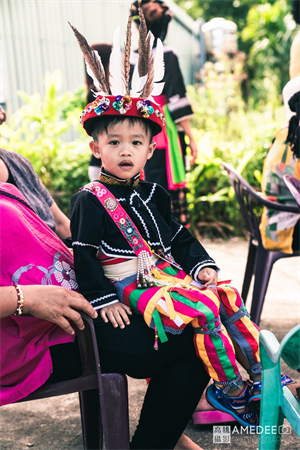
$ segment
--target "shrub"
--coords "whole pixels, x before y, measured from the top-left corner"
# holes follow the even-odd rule
[[[244,233],[244,224],[239,213],[233,190],[230,186],[226,172],[222,171],[221,165],[222,161],[229,163],[234,167],[255,187],[260,188],[261,176],[264,160],[276,130],[284,120],[284,112],[282,107],[276,109],[275,118],[273,109],[266,105],[265,110],[260,112],[252,109],[247,109],[242,99],[239,73],[226,69],[226,59],[222,71],[218,73],[214,63],[207,63],[205,69],[204,84],[197,87],[189,86],[188,92],[195,114],[192,120],[192,128],[197,141],[199,150],[196,164],[188,174],[188,182],[189,192],[188,196],[191,218],[191,230],[197,235],[221,236],[240,235]]]
[[[87,144],[88,140],[79,123],[79,117],[83,108],[86,94],[84,87],[80,87],[76,92],[66,92],[62,95],[58,94],[61,84],[61,76],[59,71],[52,74],[45,74],[45,92],[43,98],[38,94],[29,95],[23,92],[17,92],[25,103],[1,128],[2,146],[8,149],[21,154],[29,159],[39,177],[52,194],[59,205],[68,216],[69,212],[69,204],[71,196],[83,185],[88,182],[88,166],[90,155],[90,151]]]

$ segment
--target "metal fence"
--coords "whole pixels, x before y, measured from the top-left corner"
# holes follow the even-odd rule
[[[121,36],[125,36],[125,30],[131,2],[127,0],[99,0],[95,1],[85,0],[0,0],[0,102],[5,104],[8,116],[14,112],[22,105],[22,101],[17,94],[18,89],[30,94],[37,92],[42,94],[44,89],[43,79],[46,72],[53,72],[58,69],[62,72],[62,86],[61,91],[74,90],[84,83],[84,65],[78,45],[68,24],[70,22],[83,33],[90,43],[99,42],[112,42],[114,30],[120,25],[121,31]],[[188,85],[194,81],[194,74],[199,65],[200,51],[198,32],[194,28],[194,22],[177,5],[170,1],[169,3],[175,17],[170,26],[166,43],[176,49],[185,81]]]

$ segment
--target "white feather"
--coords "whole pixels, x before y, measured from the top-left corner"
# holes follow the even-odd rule
[[[90,67],[88,63],[85,60],[86,68],[87,72],[90,77],[92,78],[94,86],[95,86],[100,92],[101,88],[100,84],[97,79],[94,75],[93,72]]]
[[[162,81],[165,72],[164,53],[163,45],[161,40],[157,38],[157,44],[155,49],[154,62],[154,83],[156,83]]]
[[[148,74],[146,74],[146,75],[142,77],[138,77],[136,85],[136,90],[131,89],[130,94],[133,97],[140,97],[141,93],[141,92],[143,89],[148,77]]]
[[[156,96],[160,95],[163,90],[165,83],[166,82],[163,82],[159,83],[154,83],[153,90],[152,88],[151,96]]]
[[[130,95],[133,97],[140,97],[140,94],[146,82],[148,75],[146,74],[145,76],[141,77],[139,76],[138,67],[138,58],[133,71],[132,80],[131,84],[132,88],[130,92]]]
[[[113,44],[112,51],[110,57],[109,67],[110,75],[110,86],[112,95],[125,95],[126,91],[125,87],[124,72],[124,58],[123,60],[120,44],[120,28],[118,27],[115,32],[113,38]]]
[[[139,79],[138,66],[138,62],[139,58],[137,56],[137,60],[133,71],[131,85],[131,90],[130,95],[134,97],[137,92],[138,81]]]
[[[147,37],[147,39],[149,35],[150,37],[150,44],[149,48],[150,52],[151,52],[153,48],[154,38],[155,40],[154,36],[151,31],[149,31]]]

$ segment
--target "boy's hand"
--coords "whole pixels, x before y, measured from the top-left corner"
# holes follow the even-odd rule
[[[202,284],[203,286],[201,287],[205,288],[209,286],[209,285],[213,285],[216,286],[218,278],[218,274],[217,273],[214,269],[206,267],[199,271],[198,275],[198,279]]]
[[[129,307],[120,302],[109,305],[108,306],[104,307],[100,310],[100,315],[104,322],[108,323],[109,320],[115,328],[116,327],[120,326],[121,329],[125,328],[125,324],[129,326],[130,323],[128,315],[132,315],[132,313]]]

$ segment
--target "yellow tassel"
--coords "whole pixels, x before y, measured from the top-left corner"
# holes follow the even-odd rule
[[[191,286],[183,280],[170,275],[165,274],[161,271],[156,268],[151,270],[152,274],[157,280],[162,280],[169,283],[173,286],[178,285],[183,288],[187,288],[192,289],[193,287]],[[189,277],[191,281],[193,279]]]

